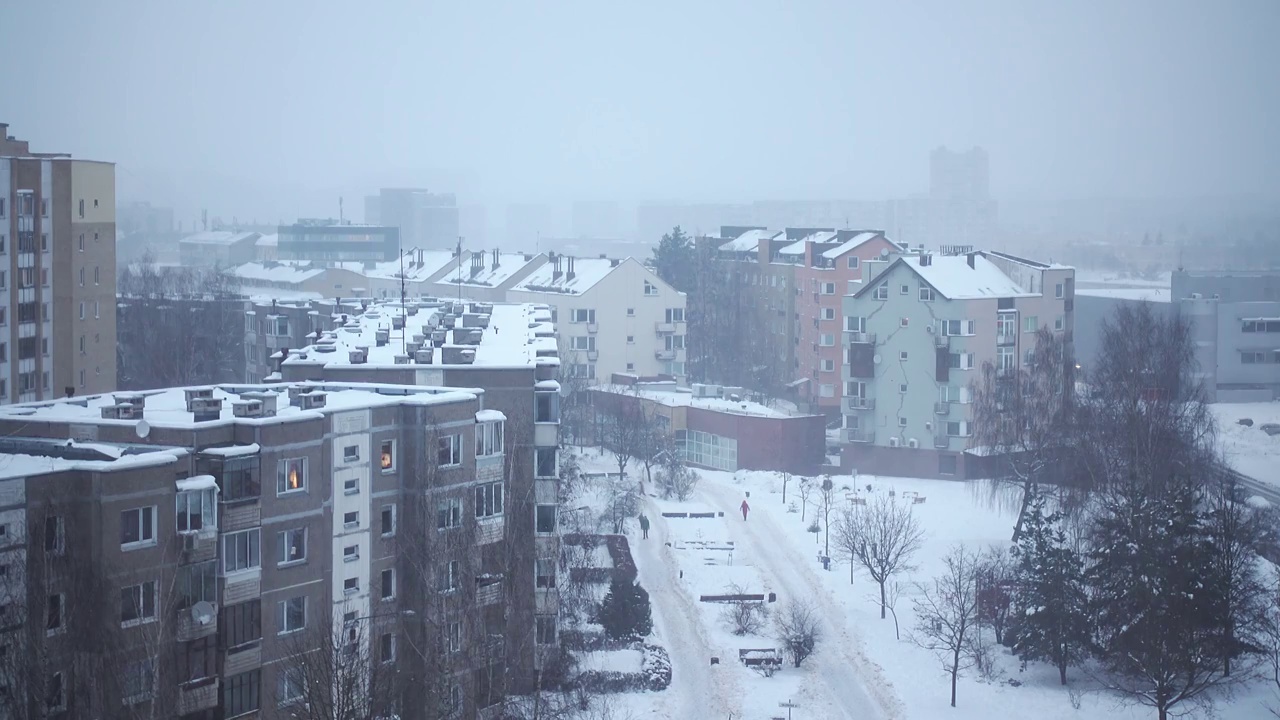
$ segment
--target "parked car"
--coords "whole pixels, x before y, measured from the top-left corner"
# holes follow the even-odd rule
[[[1260,425],[1260,429],[1265,432],[1270,436],[1280,435],[1280,423],[1268,423]]]

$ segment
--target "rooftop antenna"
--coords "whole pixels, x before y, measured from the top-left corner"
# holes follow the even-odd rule
[[[456,249],[457,257],[457,284],[458,300],[461,304],[462,294],[462,280],[461,276],[462,270],[462,262],[461,253],[463,238],[460,234],[458,237]]]

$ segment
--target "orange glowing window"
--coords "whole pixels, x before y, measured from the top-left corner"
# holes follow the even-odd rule
[[[277,484],[277,493],[281,494],[289,492],[306,490],[307,480],[307,458],[291,458],[278,461]]]
[[[394,469],[394,442],[388,440],[381,443],[380,461],[382,470],[387,471]]]

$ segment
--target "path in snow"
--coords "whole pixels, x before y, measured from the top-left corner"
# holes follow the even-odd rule
[[[642,511],[651,518],[650,538],[644,540],[637,534],[628,537],[642,586],[649,592],[656,634],[670,655],[672,667],[672,682],[666,692],[654,694],[655,710],[666,710],[655,715],[673,718],[714,718],[741,717],[741,692],[736,679],[724,665],[710,666],[710,658],[716,655],[699,620],[701,614],[694,601],[682,588],[677,573],[678,564],[668,544],[669,528],[659,509],[645,497]]]
[[[788,542],[780,542],[784,532],[765,512],[751,512],[749,521],[741,522],[738,507],[743,498],[742,489],[710,481],[705,475],[696,492],[708,504],[722,510],[738,551],[735,558],[737,563],[754,565],[779,585],[779,604],[793,598],[807,598],[816,604],[822,623],[823,639],[814,655],[807,661],[811,674],[826,686],[825,696],[851,720],[887,719],[901,716],[901,703],[883,681],[878,667],[864,655],[862,638],[846,621],[846,611],[831,595],[816,574],[816,555],[798,558]]]

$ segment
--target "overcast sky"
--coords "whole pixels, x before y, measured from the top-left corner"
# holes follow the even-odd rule
[[[118,162],[121,195],[244,217],[279,219],[336,212],[336,195],[345,194],[349,211],[379,185],[408,184],[458,190],[462,203],[588,199],[716,201],[827,198],[882,199],[926,190],[929,150],[938,145],[988,148],[994,195],[1004,198],[1258,194],[1280,198],[1280,0],[862,1],[490,2],[228,0],[221,2],[0,1],[0,120],[38,149]]]

